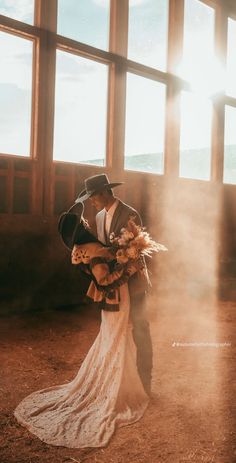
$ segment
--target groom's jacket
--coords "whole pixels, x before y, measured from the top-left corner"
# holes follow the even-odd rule
[[[121,228],[126,227],[129,219],[132,217],[137,225],[142,225],[142,222],[139,213],[133,208],[120,200],[116,208],[113,216],[110,228],[109,235],[114,232],[116,236],[120,234]],[[148,278],[143,275],[140,275],[140,272],[136,272],[129,280],[129,289],[132,294],[138,294],[147,291],[149,287]],[[103,208],[96,216],[96,222],[98,239],[105,244],[110,244],[110,241],[106,234],[105,227],[105,222],[106,212]]]

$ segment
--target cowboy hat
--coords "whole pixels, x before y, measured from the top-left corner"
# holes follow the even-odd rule
[[[97,242],[97,238],[87,229],[82,218],[84,207],[82,203],[78,203],[80,204],[76,204],[78,212],[70,212],[75,205],[74,205],[66,212],[62,213],[59,219],[58,226],[58,230],[63,242],[67,248],[72,251],[74,244],[83,244],[91,242]]]
[[[105,189],[110,189],[112,188],[123,184],[123,182],[120,182],[110,183],[108,177],[105,173],[101,174],[100,174],[92,176],[86,179],[85,180],[85,189],[81,191],[78,197],[75,202],[76,203],[82,202],[89,198],[91,196],[96,193],[98,193]]]

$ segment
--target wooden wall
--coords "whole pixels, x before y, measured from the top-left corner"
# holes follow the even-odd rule
[[[155,175],[131,172],[126,172],[122,178],[114,171],[108,171],[110,180],[124,180],[125,184],[113,190],[123,200],[139,210],[143,218],[143,222],[155,239],[167,245],[169,251],[159,255],[149,262],[155,286],[161,294],[168,296],[174,292],[191,292],[193,286],[198,288],[199,295],[203,295],[216,288],[220,297],[235,299],[236,227],[236,190],[233,186],[181,179],[173,179]],[[54,163],[51,183],[52,213],[48,214],[48,198],[41,192],[41,213],[33,213],[31,187],[35,173],[33,161],[22,161],[18,159],[8,159],[1,166],[0,176],[1,192],[0,235],[1,311],[51,308],[80,303],[86,291],[88,281],[82,282],[76,268],[71,265],[69,252],[64,248],[57,231],[57,224],[60,213],[68,209],[83,187],[83,179],[104,169],[86,166],[78,166],[58,163]],[[85,209],[85,215],[93,227],[95,214],[88,202]]]

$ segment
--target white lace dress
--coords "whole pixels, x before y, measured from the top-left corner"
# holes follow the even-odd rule
[[[132,327],[129,323],[129,295],[127,282],[120,289],[121,298],[119,311],[111,312],[102,310],[102,320],[99,333],[82,364],[77,376],[70,383],[50,387],[33,393],[25,398],[15,409],[14,414],[18,421],[32,433],[48,444],[73,448],[96,447],[102,447],[107,445],[116,428],[128,425],[135,422],[141,418],[148,404],[149,399],[143,388],[136,366],[136,349],[132,334]]]

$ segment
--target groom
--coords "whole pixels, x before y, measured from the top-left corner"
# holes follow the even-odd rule
[[[110,183],[106,174],[100,174],[85,179],[85,188],[79,195],[76,202],[82,202],[88,199],[98,212],[96,216],[97,235],[99,240],[103,243],[109,245],[110,243],[110,234],[114,232],[115,235],[119,235],[122,228],[127,226],[127,223],[130,217],[135,217],[135,223],[142,226],[141,218],[137,211],[114,196],[112,189],[123,183]],[[146,318],[146,292],[148,288],[148,281],[137,273],[129,279],[130,311],[133,328],[133,336],[137,349],[137,368],[145,390],[150,396],[151,390],[152,356],[152,345],[150,333],[149,324]]]

